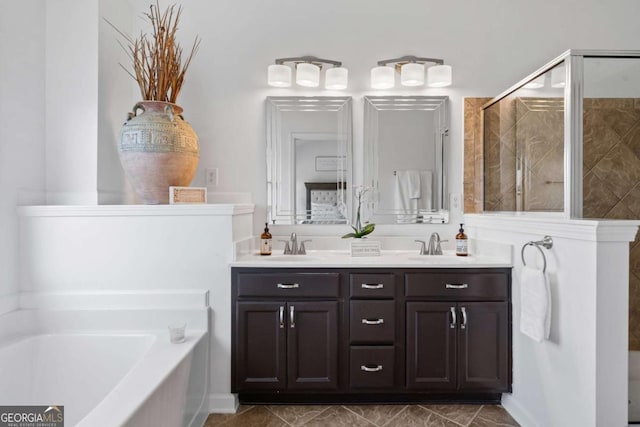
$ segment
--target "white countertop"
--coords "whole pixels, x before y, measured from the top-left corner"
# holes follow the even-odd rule
[[[318,268],[491,268],[512,267],[511,260],[504,257],[477,255],[471,254],[467,257],[456,256],[454,252],[445,251],[443,255],[419,255],[418,251],[390,250],[383,250],[381,256],[351,257],[349,251],[327,250],[308,250],[306,255],[284,255],[280,253],[275,253],[270,256],[262,256],[258,254],[253,254],[240,256],[231,263],[231,267],[290,268],[305,268],[309,267]]]

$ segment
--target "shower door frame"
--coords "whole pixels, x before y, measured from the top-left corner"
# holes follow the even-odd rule
[[[563,62],[565,63],[564,113],[564,201],[563,216],[567,219],[581,219],[583,215],[583,112],[584,86],[584,58],[633,58],[640,59],[640,50],[585,50],[569,49],[532,73],[482,106],[481,121],[483,129],[482,134],[484,138],[484,114],[485,110],[521,88],[526,84],[546,73],[556,66]],[[482,184],[483,200],[485,200],[484,183]],[[482,164],[484,174],[484,160]]]

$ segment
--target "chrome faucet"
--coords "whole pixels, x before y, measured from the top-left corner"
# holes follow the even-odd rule
[[[429,255],[443,255],[441,244],[443,242],[445,242],[440,239],[439,233],[436,232],[432,233],[429,240],[427,252],[426,254]]]
[[[305,240],[301,241],[298,247],[297,236],[295,232],[292,232],[289,241],[285,240],[279,240],[285,243],[285,246],[283,254],[286,255],[305,255],[306,253],[305,242],[311,242],[311,240]]]

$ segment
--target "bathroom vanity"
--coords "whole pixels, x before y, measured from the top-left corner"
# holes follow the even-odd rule
[[[511,269],[506,265],[491,266],[471,259],[457,262],[427,265],[422,261],[386,262],[382,260],[351,261],[347,256],[341,261],[287,266],[287,257],[281,262],[274,261],[235,263],[232,272],[232,391],[239,394],[240,402],[386,402],[436,400],[463,401],[500,401],[500,393],[511,391]]]

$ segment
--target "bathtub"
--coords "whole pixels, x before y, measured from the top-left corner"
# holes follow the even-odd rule
[[[208,352],[207,310],[17,310],[0,317],[0,405],[64,405],[65,426],[96,427],[135,426],[174,427],[181,426],[202,427],[208,412],[204,402],[207,391]],[[188,324],[187,340],[180,344],[170,344],[166,329],[159,328],[176,318],[186,320]]]

